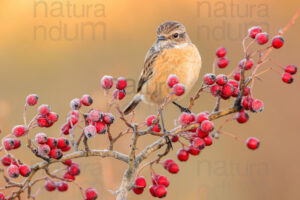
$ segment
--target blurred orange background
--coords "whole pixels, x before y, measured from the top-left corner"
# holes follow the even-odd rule
[[[287,23],[300,7],[300,2],[296,0],[283,1],[275,0],[264,0],[242,1],[235,0],[211,1],[194,0],[184,1],[177,0],[151,1],[118,0],[114,1],[103,0],[49,1],[35,1],[1,0],[0,5],[0,21],[1,25],[0,40],[0,120],[1,138],[9,133],[13,126],[22,123],[22,114],[25,97],[32,92],[39,95],[39,102],[51,105],[52,110],[60,114],[60,121],[50,129],[33,129],[32,135],[42,131],[52,136],[58,136],[60,127],[67,115],[70,100],[76,97],[80,98],[85,93],[92,95],[95,101],[93,106],[105,110],[105,100],[100,85],[100,80],[103,75],[122,76],[131,80],[123,105],[131,99],[147,51],[156,39],[155,32],[158,25],[165,21],[175,20],[184,24],[192,41],[197,45],[202,56],[203,64],[201,75],[210,72],[216,49],[220,46],[226,46],[231,63],[227,69],[217,73],[229,73],[243,56],[241,41],[250,26],[261,25],[272,36]],[[265,109],[263,113],[251,115],[249,122],[243,125],[231,122],[224,128],[244,139],[250,136],[258,137],[262,143],[257,151],[251,151],[231,138],[223,136],[198,156],[190,158],[189,162],[180,164],[180,174],[171,176],[160,166],[154,167],[157,172],[168,176],[171,182],[166,199],[218,200],[223,199],[263,200],[296,199],[299,195],[300,176],[299,143],[300,82],[297,74],[293,84],[289,85],[284,84],[276,73],[264,74],[261,81],[256,81],[254,96],[264,101]],[[76,180],[84,187],[94,187],[99,191],[100,199],[115,199],[109,190],[116,190],[119,186],[126,165],[111,159],[90,158],[75,160],[81,165],[82,173]],[[284,35],[285,44],[282,49],[272,52],[272,56],[282,65],[291,64],[299,65],[299,50],[300,18]],[[80,199],[80,192],[73,184],[67,193],[60,194],[56,192],[50,193],[42,190],[36,199]],[[204,93],[193,109],[195,113],[213,108],[216,99]],[[22,161],[32,165],[38,161],[25,147],[12,153],[16,156],[22,157]],[[155,112],[155,108],[141,104],[136,111],[136,120],[141,123],[147,115]],[[172,128],[179,113],[174,106],[169,105],[166,114],[167,129]],[[107,136],[101,135],[91,141],[92,148],[107,149]],[[128,153],[130,137],[124,137],[117,145],[116,149],[124,153]],[[152,198],[148,191],[139,197],[130,192],[128,199],[136,200]],[[140,149],[157,138],[147,136],[139,141]],[[125,127],[118,120],[112,130],[115,135]],[[149,169],[142,172],[150,184]],[[37,110],[33,107],[28,113],[29,119]],[[176,160],[176,149],[169,155]],[[200,86],[200,81],[188,97]],[[0,178],[0,187],[4,186],[4,180]],[[181,103],[186,104],[189,98],[184,98]],[[223,120],[217,120],[215,124],[220,124]],[[180,148],[177,143],[174,148]],[[35,185],[34,192],[39,187]],[[85,12],[82,17],[82,8]]]

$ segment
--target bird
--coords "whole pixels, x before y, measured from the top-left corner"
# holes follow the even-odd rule
[[[187,33],[184,25],[175,21],[167,21],[158,26],[156,33],[157,39],[147,53],[144,61],[144,65],[139,79],[136,94],[123,111],[126,116],[135,109],[138,104],[142,101],[148,104],[154,104],[159,106],[163,103],[165,99],[170,93],[171,89],[168,87],[167,82],[169,75],[174,74],[179,78],[179,82],[185,86],[185,94],[189,92],[198,79],[202,64],[201,56],[198,49],[191,41]],[[179,97],[173,95],[171,100],[178,100],[185,95]]]

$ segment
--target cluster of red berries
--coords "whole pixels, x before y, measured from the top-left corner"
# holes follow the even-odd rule
[[[126,91],[125,89],[127,86],[127,80],[125,78],[121,77],[119,77],[116,81],[116,88],[113,92],[113,95],[114,99],[122,100],[126,95]],[[104,76],[103,77],[101,80],[101,87],[106,90],[108,90],[112,88],[113,84],[113,77],[111,76],[106,76],[108,75]]]
[[[7,138],[3,140],[3,145],[5,150],[10,151],[8,150],[18,149],[21,145],[21,141],[19,139],[13,138]]]
[[[172,90],[172,94],[175,94],[177,96],[182,96],[184,94],[185,90],[185,86],[183,84],[179,83],[179,80],[177,76],[172,74],[170,75],[169,75],[167,80],[167,84]]]
[[[19,176],[20,175],[24,177],[28,177],[31,173],[31,167],[25,164],[20,164],[13,158],[8,154],[1,158],[1,162],[3,166],[8,167],[7,170],[8,175],[12,178],[18,178]]]
[[[56,189],[61,192],[63,192],[67,191],[69,187],[68,183],[63,181],[57,182],[56,182],[53,180],[50,179],[46,181],[45,185],[45,189],[50,192],[55,191]]]
[[[110,113],[102,113],[101,111],[93,109],[94,110],[91,110],[87,116],[86,120],[88,121],[87,125],[84,129],[84,133],[87,138],[95,137],[96,133],[101,134],[105,134],[106,130],[107,130],[107,126],[110,126],[114,121],[114,115]]]
[[[226,49],[223,47],[219,47],[221,48],[218,48],[216,52],[217,60],[217,64],[219,68],[223,68],[227,67],[229,63],[229,59],[225,57],[227,53]]]
[[[78,176],[80,173],[80,168],[78,164],[74,162],[71,161],[73,160],[67,160],[62,163],[66,165],[67,167],[68,165],[67,170],[64,175],[64,179],[71,180],[69,181],[74,181],[76,176]]]
[[[63,156],[63,152],[66,152],[70,150],[71,148],[71,146],[69,140],[63,137],[58,138],[50,137],[46,137],[48,136],[44,133],[37,133],[35,137],[35,142],[39,144],[38,150],[38,154],[41,156],[49,158],[58,159],[59,159]]]
[[[50,112],[50,106],[45,104],[39,106],[38,111],[38,116],[36,120],[39,127],[47,127],[45,128],[51,127],[54,123],[58,121],[58,114],[54,112]]]
[[[159,123],[158,122],[157,117],[155,115],[151,115],[147,117],[146,120],[145,124],[149,127],[152,127],[152,131],[155,132],[159,132],[161,131],[161,127]]]

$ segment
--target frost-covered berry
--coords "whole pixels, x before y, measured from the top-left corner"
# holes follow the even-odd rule
[[[46,115],[47,120],[51,123],[54,123],[58,121],[59,115],[58,114],[54,112],[51,112]]]
[[[283,73],[282,77],[282,81],[288,84],[289,84],[293,83],[293,79],[294,80],[292,75],[291,74],[286,72],[287,73]]]
[[[188,125],[194,121],[195,121],[195,116],[193,114],[185,112],[182,112],[179,118],[179,121],[181,125]]]
[[[262,101],[257,99],[254,99],[251,104],[251,106],[250,110],[253,112],[262,112],[264,108],[264,105]]]
[[[268,42],[269,38],[268,34],[265,32],[261,32],[263,33],[258,33],[255,37],[256,42],[261,45],[266,44]]]
[[[89,118],[92,122],[96,122],[102,119],[103,115],[103,113],[98,110],[91,110],[89,113],[88,118],[89,116]]]
[[[80,173],[80,169],[78,164],[76,163],[72,163],[70,167],[68,168],[68,172],[73,176],[78,176]]]
[[[200,154],[200,150],[192,145],[190,145],[188,149],[189,154],[194,155],[199,155]]]
[[[193,139],[192,142],[192,146],[193,146],[197,149],[201,150],[205,148],[205,143],[203,139],[198,137],[197,137]]]
[[[161,127],[160,124],[155,124],[152,129],[153,132],[160,132],[161,131]]]
[[[127,80],[123,77],[119,77],[116,82],[116,87],[118,90],[122,90],[126,88],[127,86]]]
[[[98,121],[100,122],[96,122],[95,126],[96,128],[96,132],[99,134],[104,134],[106,131],[106,125],[102,122]]]
[[[278,49],[282,47],[284,43],[284,41],[283,37],[278,35],[278,36],[273,37],[272,40],[272,46],[276,49]]]
[[[71,180],[69,181],[74,181],[75,180],[75,176],[73,176],[68,172],[67,171],[64,175],[64,179]]]
[[[157,119],[155,115],[151,115],[146,118],[146,122],[147,126],[151,126],[153,123],[153,121]]]
[[[157,187],[155,187],[154,192],[155,192],[155,196],[159,198],[162,198],[166,196],[167,194],[167,190],[165,186],[161,185],[157,185]]]
[[[19,171],[19,167],[13,164],[12,164],[8,167],[7,172],[7,174],[12,178],[17,178],[19,176],[20,172]]]
[[[297,73],[297,67],[293,65],[288,65],[284,68],[285,72],[292,74],[290,75],[293,75]]]
[[[220,58],[225,56],[227,52],[226,53],[226,48],[225,47],[221,47],[217,49],[216,52],[216,56]]]
[[[98,197],[98,193],[96,189],[94,188],[87,188],[85,191],[85,195],[86,199],[84,200],[96,200]]]
[[[47,144],[43,144],[38,147],[38,151],[39,155],[44,156],[48,156],[49,152],[50,154],[51,149]]]
[[[89,125],[83,128],[85,129],[83,130],[85,135],[87,138],[91,138],[95,136],[97,131],[95,126],[91,125]]]
[[[62,158],[63,154],[61,149],[54,148],[56,149],[51,149],[49,155],[49,157],[55,159],[60,160],[58,159]]]
[[[240,69],[250,70],[253,66],[254,62],[253,59],[249,58],[251,59],[246,60],[248,59],[244,59],[240,61],[239,66]]]
[[[176,95],[177,96],[182,96],[185,92],[185,86],[183,84],[179,83],[175,84],[172,88],[172,93]]]
[[[23,125],[18,125],[14,126],[12,130],[12,134],[17,137],[20,137],[24,135],[28,132],[25,126]]]
[[[254,39],[255,38],[257,34],[262,32],[262,28],[259,26],[253,26],[255,27],[251,27],[248,31],[248,36]]]
[[[45,184],[45,188],[46,190],[51,192],[52,191],[56,190],[57,186],[56,182],[52,180],[47,180]]]
[[[81,97],[81,102],[84,106],[88,106],[92,105],[93,101],[92,97],[90,95],[86,94]]]
[[[219,58],[217,61],[217,64],[219,68],[223,68],[227,67],[227,66],[229,63],[229,59],[225,57],[221,57],[223,58]]]
[[[35,140],[38,144],[43,144],[47,143],[48,138],[46,134],[44,133],[38,133],[37,135],[36,133]]]
[[[229,83],[225,84],[222,88],[222,90],[221,93],[222,97],[226,97],[224,98],[232,96],[234,91],[234,87]]]
[[[142,176],[138,176],[140,177],[137,177],[135,181],[134,186],[138,188],[145,188],[146,186],[146,181],[144,177]]]
[[[170,163],[167,168],[168,171],[173,174],[177,174],[179,172],[179,168],[178,164],[174,163]]]
[[[250,149],[254,150],[258,148],[260,144],[260,142],[257,138],[251,137],[249,137],[246,141],[247,147]]]
[[[30,166],[29,166],[25,164],[24,164],[20,166],[19,167],[19,172],[21,176],[26,177],[27,177],[31,174],[31,170]]]
[[[167,84],[171,89],[175,84],[179,83],[179,80],[177,76],[173,74],[172,74],[170,75],[169,75],[167,80]]]
[[[21,141],[17,139],[8,138],[4,140],[3,143],[4,148],[9,151],[10,150],[19,148],[21,144]]]
[[[105,113],[103,117],[103,121],[104,123],[109,125],[113,123],[114,121],[114,116],[110,113]]]
[[[205,146],[209,146],[212,145],[213,141],[211,136],[206,136],[208,137],[204,137],[203,139],[205,143]]]
[[[72,161],[71,159],[67,159],[69,160],[65,160],[63,163],[64,165],[71,166],[73,162]]]
[[[215,97],[220,95],[222,90],[222,87],[219,85],[215,85],[211,86],[210,90],[212,95],[215,96]]]
[[[169,182],[168,178],[165,176],[159,175],[155,175],[153,178],[153,184],[161,185],[165,185],[163,186],[168,187],[170,183]]]
[[[203,138],[209,135],[209,132],[203,132],[201,129],[201,127],[198,127],[196,131],[197,136],[201,138]]]
[[[214,129],[214,125],[213,122],[212,122],[208,120],[202,122],[200,127],[201,131],[206,132],[207,132],[207,133],[212,131]]]
[[[203,82],[207,85],[211,85],[215,83],[216,81],[216,76],[215,75],[211,73],[208,73],[204,75]]]
[[[111,76],[106,76],[108,75],[104,76],[103,77],[101,80],[101,86],[102,88],[107,90],[111,88],[113,85],[113,77]]]
[[[43,104],[39,106],[38,109],[39,114],[43,116],[47,115],[50,111],[50,106],[45,104]]]
[[[142,188],[134,187],[133,190],[134,193],[138,195],[142,194],[144,191],[144,189]]]
[[[48,137],[47,140],[47,145],[52,149],[56,148],[57,146],[57,139],[52,137]]]
[[[0,200],[5,200],[6,198],[4,194],[0,192]]]
[[[204,121],[207,120],[208,120],[208,113],[204,112],[202,112],[196,115],[196,122],[200,124]]]
[[[37,104],[38,100],[38,96],[35,94],[31,94],[27,96],[26,99],[26,104],[30,106],[33,106]]]
[[[63,149],[70,145],[70,143],[68,139],[66,138],[60,137],[62,138],[58,138],[57,141],[57,148],[62,149]]]
[[[70,127],[68,123],[66,123],[62,125],[61,129],[61,133],[63,133],[65,135],[69,135],[70,131],[69,133],[70,129]]]
[[[177,156],[178,160],[183,161],[187,161],[189,157],[189,155],[188,151],[185,150],[185,149],[181,149],[177,152]]]
[[[53,123],[52,123],[48,120],[46,116],[43,116],[41,115],[37,117],[36,121],[39,127],[45,127],[45,128],[49,127],[53,125]]]
[[[122,100],[126,95],[126,91],[124,89],[122,90],[116,89],[113,91],[113,95],[114,99]]]
[[[71,100],[70,105],[71,109],[75,110],[79,110],[81,107],[81,102],[78,98],[74,98],[76,99]]]
[[[57,186],[58,191],[63,192],[67,191],[68,189],[68,184],[67,183],[62,181],[63,182],[59,182],[58,181]]]
[[[217,75],[216,79],[216,83],[221,86],[225,85],[228,81],[228,80],[227,76],[223,74],[218,74],[220,75]]]
[[[1,162],[3,166],[10,166],[12,162],[12,159],[10,155],[6,155],[1,158]]]
[[[237,112],[236,119],[239,123],[244,123],[248,121],[249,119],[249,114],[245,111],[244,110],[240,111],[238,114]]]

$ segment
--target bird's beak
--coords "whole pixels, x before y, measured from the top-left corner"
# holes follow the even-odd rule
[[[158,39],[159,41],[164,40],[166,40],[166,37],[162,36],[159,36]]]

